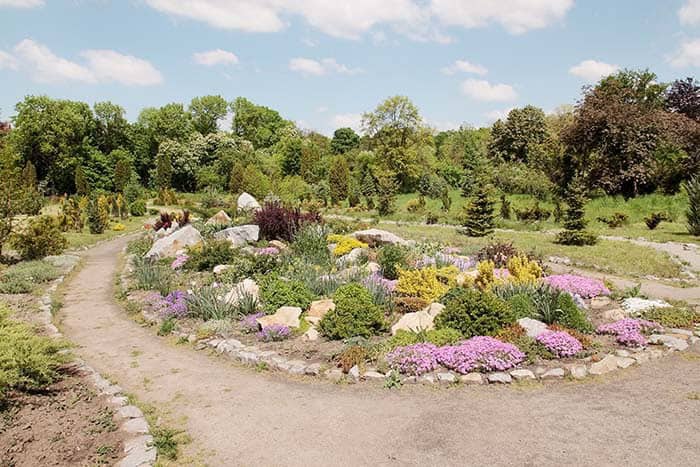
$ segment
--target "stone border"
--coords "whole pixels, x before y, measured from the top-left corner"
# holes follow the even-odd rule
[[[117,465],[121,467],[136,467],[153,466],[157,456],[157,450],[153,443],[149,425],[142,411],[134,405],[130,405],[120,386],[113,384],[103,377],[83,360],[76,357],[72,364],[75,369],[88,376],[100,394],[110,396],[109,402],[116,410],[116,417],[121,420],[119,429],[128,435],[124,443],[124,452],[125,456]],[[64,255],[79,258],[76,262],[67,267],[64,273],[52,282],[39,299],[39,319],[49,336],[56,339],[64,337],[53,323],[51,309],[52,295],[64,280],[65,276],[71,272],[81,259],[75,255]]]
[[[539,381],[559,380],[569,377],[576,380],[580,380],[589,376],[598,376],[660,358],[676,351],[684,351],[690,346],[700,341],[700,324],[692,331],[681,329],[671,329],[649,336],[649,342],[663,348],[639,348],[619,349],[594,362],[590,356],[575,363],[564,364],[560,367],[550,368],[537,367],[533,370],[525,368],[516,368],[507,372],[500,372],[459,374],[445,369],[419,376],[400,376],[401,384],[438,384],[447,385],[459,383],[468,385],[479,384],[507,384],[516,381]],[[274,351],[262,350],[253,345],[246,345],[236,339],[211,338],[199,340],[192,334],[174,332],[173,335],[186,340],[195,345],[195,350],[211,349],[237,362],[250,366],[265,364],[268,368],[284,372],[294,376],[307,376],[322,377],[334,382],[345,381],[351,383],[363,381],[383,381],[396,376],[393,370],[385,374],[371,367],[362,371],[355,365],[346,375],[338,368],[327,368],[321,363],[310,363],[297,359],[287,359]],[[133,255],[125,255],[124,266],[120,274],[120,285],[124,291],[128,284],[128,276],[132,269]],[[147,316],[142,312],[143,317],[147,322],[158,323],[151,316]]]

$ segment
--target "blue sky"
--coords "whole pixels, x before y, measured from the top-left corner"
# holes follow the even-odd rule
[[[15,103],[31,93],[89,102],[110,100],[123,106],[132,121],[143,107],[188,101],[196,95],[219,94],[230,100],[240,95],[276,109],[303,127],[328,133],[338,126],[357,125],[360,113],[373,109],[384,97],[405,94],[417,104],[428,124],[441,129],[467,124],[485,125],[511,108],[532,103],[549,111],[560,105],[576,102],[581,86],[616,68],[651,68],[663,81],[694,75],[700,65],[700,0],[190,0],[0,0],[0,119],[12,116]]]

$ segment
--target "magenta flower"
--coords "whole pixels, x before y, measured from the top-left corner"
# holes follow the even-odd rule
[[[514,367],[525,359],[525,354],[512,344],[502,342],[492,337],[486,336],[475,336],[457,345],[441,347],[436,354],[438,362],[450,369],[463,374],[475,371],[503,371]]]
[[[254,250],[254,254],[264,256],[274,256],[279,254],[280,252],[278,248],[274,247],[267,247],[263,248],[257,248]]]
[[[243,333],[253,333],[259,331],[259,325],[257,319],[265,315],[262,311],[254,314],[252,314],[244,317],[241,321],[241,325]]]
[[[603,295],[609,295],[610,291],[600,280],[577,275],[565,274],[560,275],[552,275],[544,278],[544,282],[554,288],[560,290],[570,293],[572,295],[578,295],[583,298],[591,298]]]
[[[599,334],[608,334],[616,336],[616,341],[623,345],[635,347],[643,346],[647,344],[647,338],[642,334],[660,330],[661,326],[655,322],[641,319],[625,318],[615,322],[599,326],[596,330]]]
[[[570,357],[577,354],[583,350],[582,344],[575,338],[566,332],[562,331],[554,331],[548,330],[543,332],[536,337],[536,340],[546,347],[551,353],[558,357]]]
[[[182,255],[177,255],[176,257],[171,264],[171,269],[176,270],[181,268],[188,261],[189,257],[189,256],[185,254],[180,254]]]
[[[274,324],[263,328],[256,335],[260,341],[266,342],[281,341],[286,339],[291,336],[291,330],[288,326],[282,325],[278,325]]]
[[[397,347],[386,355],[386,359],[390,367],[404,374],[418,376],[436,369],[438,365],[437,358],[436,359],[438,349],[435,345],[428,343],[420,343],[412,345]]]

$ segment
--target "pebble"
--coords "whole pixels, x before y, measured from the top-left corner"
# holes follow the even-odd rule
[[[580,379],[585,378],[588,374],[588,370],[586,366],[584,365],[574,365],[570,367],[570,371],[571,375],[574,379]]]
[[[348,375],[353,383],[358,381],[360,377],[360,372],[359,367],[356,365],[349,370]]]
[[[430,385],[435,384],[436,381],[434,376],[429,374],[428,375],[424,375],[420,377],[419,381],[423,384],[425,384]]]

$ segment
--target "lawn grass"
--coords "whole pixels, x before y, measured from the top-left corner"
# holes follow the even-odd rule
[[[681,268],[668,254],[646,247],[639,246],[623,241],[601,240],[595,245],[582,247],[553,244],[554,235],[537,232],[497,232],[491,236],[479,238],[468,237],[457,232],[455,228],[449,227],[405,225],[380,222],[379,227],[408,239],[432,241],[462,248],[464,254],[470,254],[494,240],[510,241],[521,250],[534,252],[545,257],[554,256],[570,258],[573,263],[580,267],[604,272],[618,276],[638,278],[650,275],[666,279],[680,278]]]
[[[589,222],[589,229],[599,235],[618,236],[628,238],[644,238],[648,240],[662,242],[670,241],[700,244],[700,237],[691,236],[688,232],[685,223],[685,210],[688,202],[684,193],[673,195],[650,194],[627,200],[620,196],[608,196],[595,198],[589,201],[586,207],[586,217]],[[453,204],[448,212],[442,212],[440,200],[426,199],[426,208],[419,212],[408,212],[406,208],[408,201],[417,198],[417,194],[401,194],[396,199],[396,212],[381,219],[398,221],[425,222],[428,212],[437,215],[439,223],[457,225],[467,201],[458,190],[451,190],[450,195]],[[504,220],[497,216],[498,228],[522,231],[550,231],[562,228],[555,223],[552,216],[547,222],[527,223],[516,220],[513,212],[511,220]],[[350,210],[345,207],[327,209],[328,214],[338,214],[361,218],[378,217],[376,210]],[[599,217],[609,217],[617,212],[625,213],[630,219],[627,225],[613,229],[595,219]],[[644,218],[653,212],[665,212],[671,217],[672,222],[663,222],[654,230],[649,230],[644,223]],[[522,209],[532,206],[537,200],[531,195],[507,195],[513,209]],[[555,207],[551,201],[540,201],[540,206],[551,211]],[[496,202],[496,214],[501,204]]]
[[[68,250],[88,247],[102,240],[108,240],[124,234],[135,232],[143,229],[144,224],[149,217],[129,217],[118,221],[125,226],[125,230],[116,231],[109,228],[101,234],[91,234],[86,226],[82,232],[66,232],[64,235],[68,241]]]

